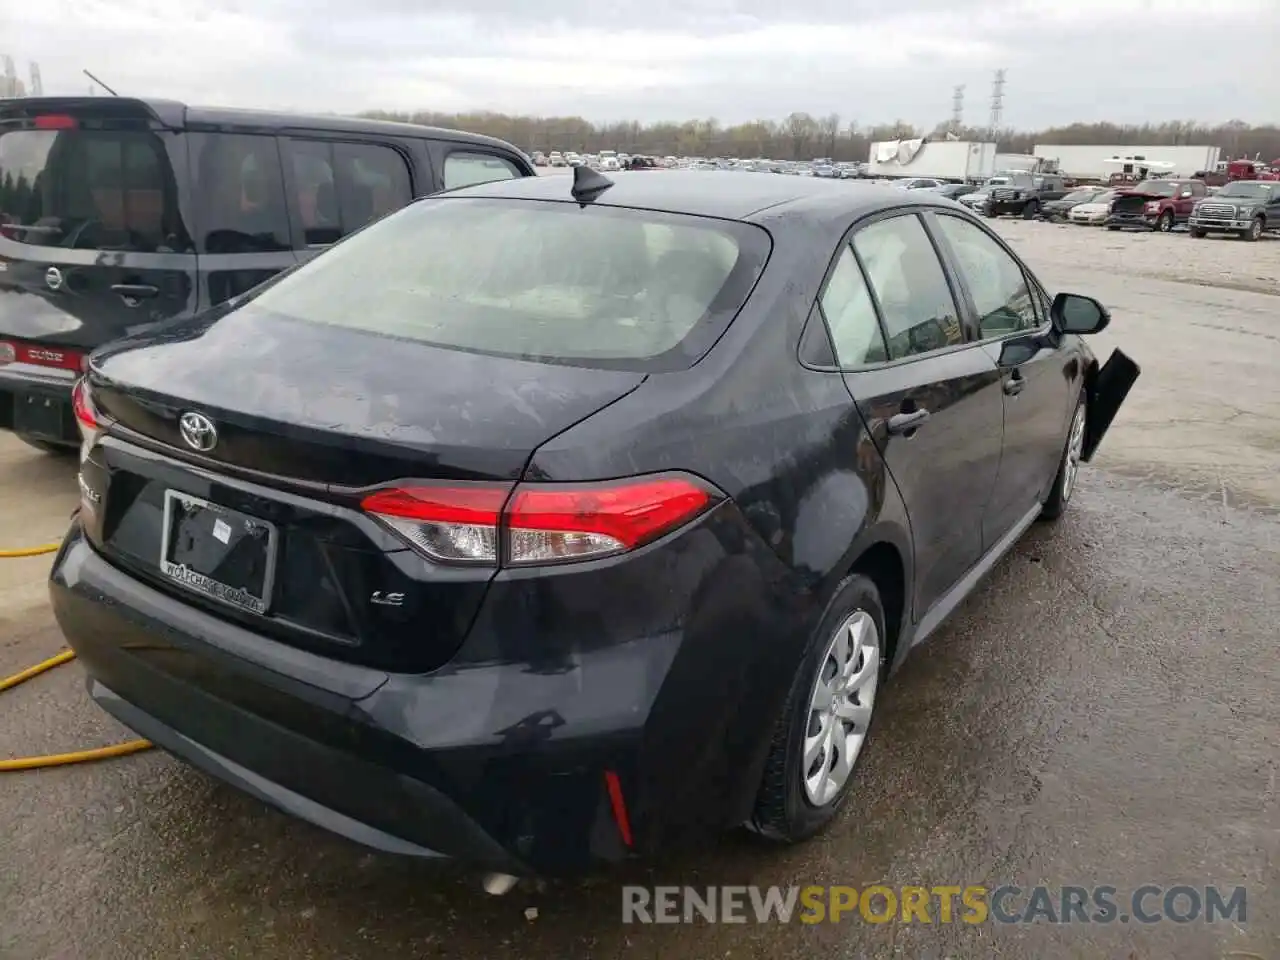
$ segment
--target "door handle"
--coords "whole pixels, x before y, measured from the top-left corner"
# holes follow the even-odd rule
[[[122,283],[112,285],[110,289],[122,297],[130,299],[142,299],[156,297],[159,292],[159,288],[153,285],[145,284],[138,284]]]
[[[887,422],[888,433],[895,435],[911,434],[921,425],[929,419],[931,413],[926,409],[921,408],[913,411],[896,414],[889,418]]]
[[[1015,396],[1022,392],[1026,383],[1025,378],[1015,371],[1012,375],[1004,380],[1003,387],[1003,391],[1006,395]]]

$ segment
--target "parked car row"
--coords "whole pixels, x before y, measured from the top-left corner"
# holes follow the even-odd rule
[[[1211,187],[1200,179],[1157,178],[1122,187],[1095,185],[1068,190],[1060,177],[1012,174],[993,178],[979,190],[965,193],[955,199],[976,212],[993,218],[1009,212],[1027,219],[1038,219],[1119,230],[1134,229],[1170,232],[1184,225],[1191,236],[1200,238],[1212,233],[1226,233],[1256,242],[1266,232],[1280,231],[1280,181],[1233,181],[1221,187]]]

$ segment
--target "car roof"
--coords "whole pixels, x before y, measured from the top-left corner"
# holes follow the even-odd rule
[[[277,132],[308,130],[358,134],[380,134],[386,136],[442,139],[512,149],[511,145],[499,139],[457,130],[386,120],[241,108],[189,105],[176,101],[156,98],[104,97],[93,96],[25,98],[3,102],[5,111],[32,115],[43,112],[90,110],[99,114],[109,113],[113,107],[142,112],[170,128],[208,127]]]
[[[892,186],[836,180],[760,174],[745,175],[730,171],[670,171],[662,172],[621,172],[607,176],[614,184],[591,202],[596,205],[647,209],[672,213],[758,222],[804,213],[849,220],[883,209],[908,205],[942,205],[945,201],[934,193],[922,198]],[[443,195],[572,202],[570,176],[542,176],[496,181],[453,190]]]

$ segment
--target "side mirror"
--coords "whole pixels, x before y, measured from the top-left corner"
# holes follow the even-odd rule
[[[1109,313],[1101,303],[1091,297],[1067,293],[1060,293],[1055,296],[1050,313],[1053,326],[1060,332],[1081,335],[1099,333],[1108,326],[1110,319]]]

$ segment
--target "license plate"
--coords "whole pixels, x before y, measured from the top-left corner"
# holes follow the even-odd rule
[[[275,569],[278,535],[274,524],[187,494],[169,490],[165,494],[160,567],[165,575],[189,589],[233,606],[259,614],[265,614],[269,605]]]
[[[65,404],[57,399],[36,394],[17,397],[15,404],[15,430],[20,433],[58,439],[62,439],[64,435]]]

